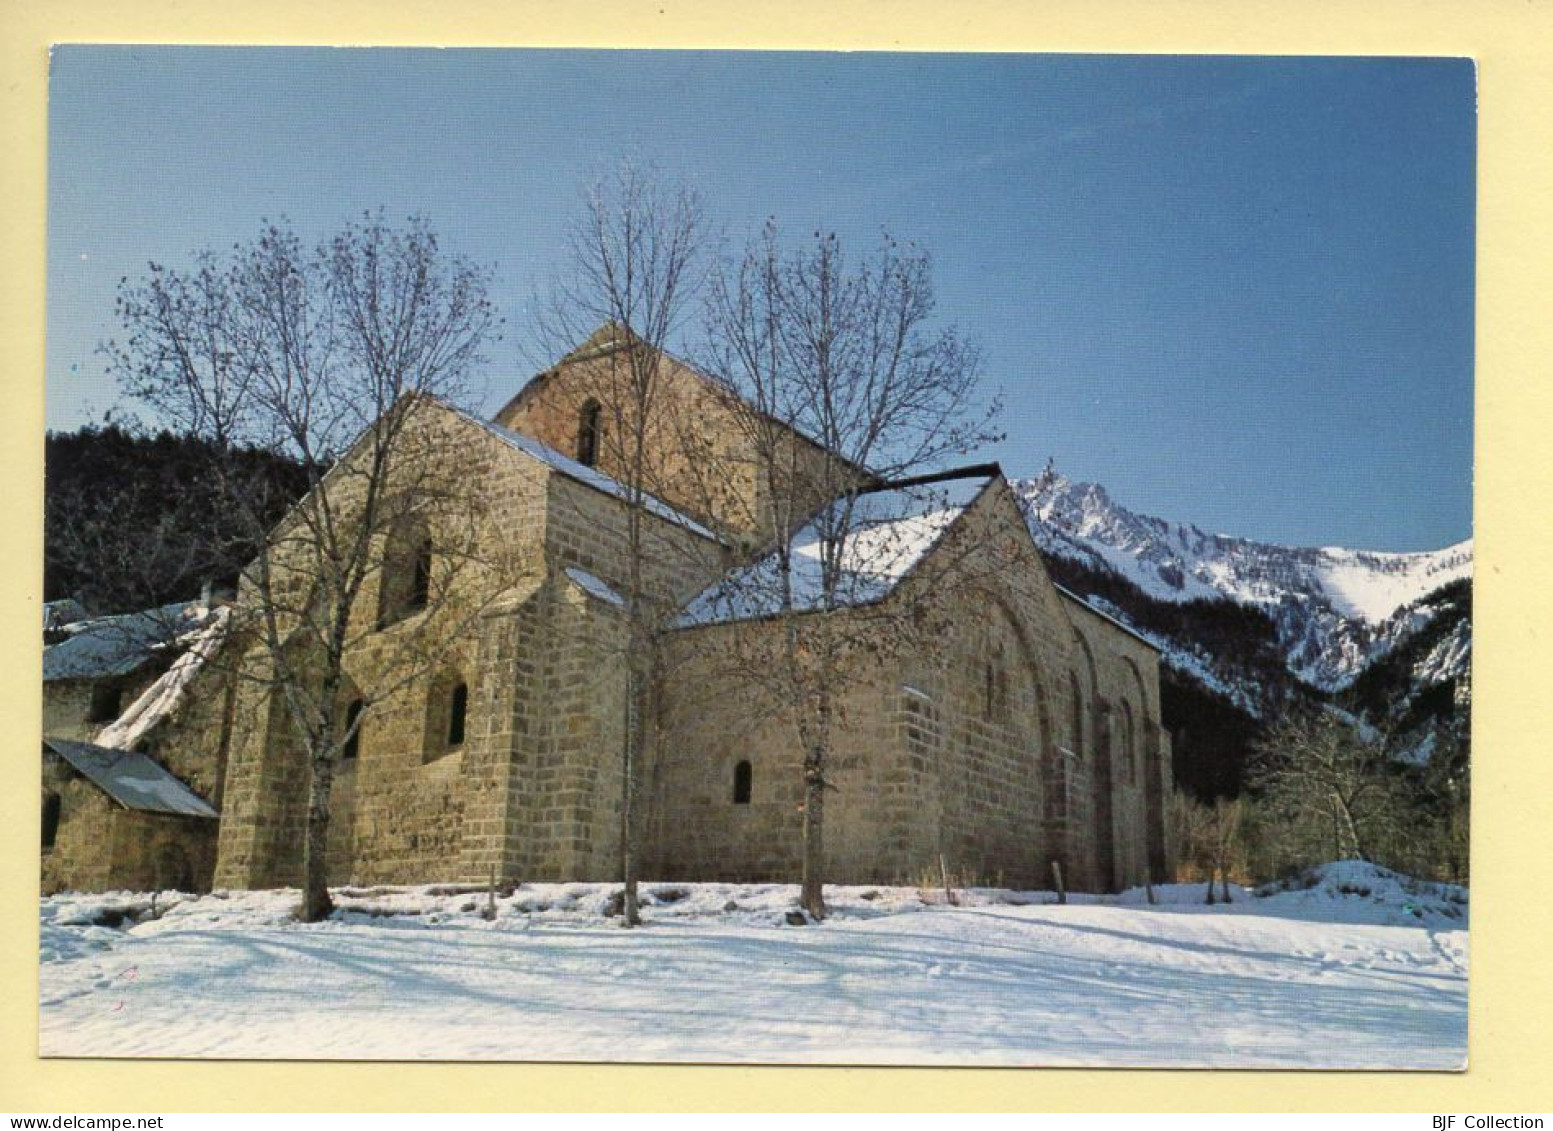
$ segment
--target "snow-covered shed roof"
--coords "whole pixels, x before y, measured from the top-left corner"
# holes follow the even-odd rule
[[[203,626],[211,612],[205,605],[179,603],[140,612],[102,617],[81,621],[65,626],[66,639],[45,647],[43,658],[43,680],[94,679],[128,675],[140,668],[181,637]]]
[[[573,480],[623,501],[630,500],[630,492],[624,484],[601,472],[568,457],[533,438],[473,415],[453,406],[449,406],[462,417],[476,424],[513,447]],[[709,540],[721,541],[713,532],[656,497],[643,492],[643,502],[649,512]]]
[[[592,597],[617,607],[623,607],[625,603],[624,599],[602,579],[576,566],[568,566],[563,571],[567,577]]]
[[[834,607],[854,607],[874,603],[887,596],[938,543],[943,535],[1000,472],[982,466],[964,478],[932,477],[879,488],[857,495],[839,559],[841,573],[833,598]],[[676,628],[749,620],[777,614],[784,609],[779,554],[775,552],[736,570],[695,597],[678,618]],[[795,533],[791,542],[792,608],[801,612],[818,610],[825,602],[822,553],[826,533],[835,531],[837,509],[846,504],[840,499]]]
[[[232,610],[223,606],[212,610],[204,624],[179,641],[186,648],[167,670],[157,679],[114,721],[96,735],[97,745],[114,749],[131,749],[151,730],[176,713],[187,695],[189,686],[209,659],[216,654],[225,638]]]
[[[169,772],[143,753],[110,749],[83,742],[45,737],[44,746],[58,755],[117,802],[131,810],[204,818],[218,818],[219,813]]]

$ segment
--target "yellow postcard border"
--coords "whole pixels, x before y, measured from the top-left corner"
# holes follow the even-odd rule
[[[1344,1110],[1481,1111],[1548,1110],[1549,998],[1547,942],[1553,935],[1550,838],[1553,759],[1540,737],[1550,732],[1548,559],[1553,558],[1553,480],[1545,454],[1553,420],[1551,264],[1553,254],[1553,6],[1536,2],[1275,0],[1066,0],[946,4],[939,0],[787,0],[779,5],[701,0],[490,2],[455,0],[436,8],[403,0],[72,0],[11,0],[0,14],[0,201],[0,355],[7,359],[0,467],[6,502],[5,538],[0,538],[0,654],[10,774],[0,806],[0,1105],[10,1111],[386,1110]],[[59,42],[687,47],[1244,54],[1469,56],[1479,61],[1479,158],[1474,849],[1470,1070],[1463,1074],[846,1069],[315,1063],[42,1061],[36,1058],[36,807],[31,790],[39,718],[37,630],[41,567],[47,48]]]

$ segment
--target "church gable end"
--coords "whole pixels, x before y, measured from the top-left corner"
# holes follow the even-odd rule
[[[652,372],[656,385],[652,418],[646,432],[642,488],[702,522],[758,545],[769,538],[773,526],[767,486],[758,474],[747,408],[709,377],[672,355],[658,352]],[[620,332],[606,326],[552,368],[536,376],[496,414],[495,423],[534,438],[569,457],[621,480],[630,480],[630,444],[636,425],[631,389],[635,377],[632,359]],[[816,443],[778,425],[777,431],[788,435],[793,451],[786,457],[809,469],[804,476],[812,482],[844,482],[861,472],[844,469],[826,477],[813,470],[830,457]],[[813,497],[797,504],[803,514],[817,508],[824,500]]]

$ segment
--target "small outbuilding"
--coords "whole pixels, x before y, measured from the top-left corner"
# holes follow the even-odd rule
[[[147,754],[132,750],[118,750],[69,739],[43,738],[42,878],[44,892],[122,888],[137,890],[208,890],[214,867],[219,811]]]

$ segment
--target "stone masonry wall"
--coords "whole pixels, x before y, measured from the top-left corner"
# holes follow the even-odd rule
[[[502,857],[502,874],[537,879],[595,879],[618,874],[623,783],[627,626],[617,599],[628,590],[629,547],[626,511],[617,500],[564,477],[554,475],[549,484],[545,550],[549,581],[526,605],[511,628],[513,652],[522,656],[522,678],[512,689],[511,766],[506,778],[510,844]],[[719,575],[725,560],[723,549],[675,524],[654,519],[643,525],[644,590],[652,607],[665,616]],[[569,567],[582,570],[610,588],[610,594],[594,593],[565,572]]]
[[[1070,889],[1095,891],[1143,881],[1150,869],[1149,821],[1162,830],[1162,805],[1151,809],[1146,765],[1153,765],[1156,794],[1168,781],[1168,764],[1159,758],[1157,657],[1147,645],[1052,587],[1005,484],[998,480],[891,600],[916,611],[916,643],[864,659],[841,682],[826,820],[828,875],[833,882],[920,882],[937,875],[941,853],[956,882],[1050,888],[1054,860]],[[800,856],[801,755],[795,729],[754,681],[740,680],[731,669],[763,653],[750,634],[773,634],[775,626],[759,622],[699,628],[675,634],[651,779],[652,831],[646,866],[651,876],[671,879],[796,880]],[[734,767],[747,759],[753,771],[749,804],[734,803]],[[1111,824],[1110,862],[1103,866],[1097,819],[1106,811]],[[1131,746],[1114,716],[1131,711]],[[1155,865],[1169,847],[1155,843]]]
[[[658,387],[646,447],[643,488],[705,524],[747,536],[742,549],[752,550],[768,543],[772,533],[772,515],[766,487],[758,472],[749,414],[723,390],[672,357],[663,354],[657,373]],[[606,328],[552,369],[535,377],[498,415],[496,422],[536,438],[565,455],[578,457],[583,407],[592,400],[601,405],[597,467],[617,479],[628,479],[626,437],[635,434],[634,400],[626,390],[630,379],[630,361]],[[837,488],[852,475],[838,467],[827,477],[820,470],[828,458],[821,448],[794,432],[776,426],[769,437],[783,449],[775,464],[786,467],[791,460],[805,485],[826,482]],[[811,491],[796,506],[801,518],[820,506],[824,500]]]
[[[642,869],[649,879],[795,882],[801,865],[803,754],[796,727],[756,685],[729,680],[717,660],[728,633],[750,630],[742,626],[700,628],[681,634],[676,642],[677,676],[662,691],[661,715],[664,725],[649,772],[649,836]],[[878,669],[859,664],[839,691],[835,708],[838,721],[827,774],[832,786],[826,797],[825,838],[829,877],[840,883],[917,883],[919,864],[932,844],[932,826],[921,818],[934,783],[923,760],[908,758],[899,701]],[[735,802],[736,766],[750,762],[749,802]]]
[[[209,891],[212,879],[217,831],[215,821],[127,810],[71,768],[61,757],[48,753],[43,757],[43,797],[57,796],[61,802],[54,844],[41,852],[41,890],[44,895],[67,890],[81,891],[128,890],[150,891],[174,888],[187,891]]]
[[[517,878],[545,880],[600,880],[618,876],[625,716],[624,637],[616,608],[557,577],[536,610],[543,628],[542,643],[534,659],[534,678],[526,701],[532,712],[526,740],[519,748],[523,764],[508,797],[516,836],[511,854]]]
[[[366,696],[356,759],[339,763],[331,794],[330,881],[378,883],[486,879],[489,875],[562,878],[611,874],[617,868],[624,644],[616,608],[565,575],[566,566],[583,568],[620,592],[625,586],[625,509],[618,498],[560,475],[466,421],[457,420],[448,442],[491,446],[482,477],[481,545],[470,556],[502,556],[506,568],[472,569],[458,576],[450,605],[361,632],[345,663],[355,694]],[[231,759],[218,883],[229,886],[271,886],[299,881],[309,769],[286,730],[286,713],[250,685],[239,698]],[[723,550],[673,523],[653,517],[644,526],[653,561],[644,582],[667,606],[702,587],[722,568]],[[406,633],[434,639],[438,662],[376,695]],[[456,749],[446,747],[448,698],[459,681],[468,687],[464,739]],[[369,621],[380,604],[376,578],[363,589],[353,621]],[[262,671],[266,661],[255,655],[250,670]],[[430,529],[434,558],[440,538]]]
[[[937,646],[906,661],[902,683],[923,693],[938,717],[941,824],[940,848],[952,873],[962,882],[1025,887],[1051,887],[1053,860],[1061,864],[1070,887],[1088,887],[1088,845],[1070,800],[1082,778],[1081,737],[1072,733],[1067,673],[1072,663],[1072,630],[1004,481],[997,479],[984,491],[916,576],[906,581],[904,599],[923,600],[909,590],[929,590],[936,598]]]
[[[46,752],[43,757],[42,796],[45,803],[50,795],[60,798],[60,815],[53,847],[41,850],[41,891],[45,895],[64,890],[92,891],[110,888],[112,862],[108,847],[115,804],[102,791],[79,775],[58,755]]]
[[[43,735],[78,741],[90,742],[110,721],[91,721],[90,716],[94,688],[99,682],[118,684],[121,710],[128,707],[161,673],[154,665],[128,676],[99,681],[84,679],[56,680],[46,682],[43,687]]]
[[[132,811],[120,809],[112,815],[110,844],[111,870],[114,885],[137,891],[154,891],[172,889],[203,892],[212,889],[217,833],[217,821]]]
[[[340,724],[352,698],[364,700],[356,760],[339,763],[331,792],[330,873],[332,881],[406,882],[455,876],[461,868],[465,761],[481,761],[470,749],[488,741],[489,681],[504,676],[481,666],[479,634],[489,609],[540,571],[548,470],[472,422],[447,411],[431,411],[419,418],[415,446],[429,459],[446,452],[444,475],[473,484],[475,515],[429,507],[424,516],[433,547],[431,605],[381,625],[383,570],[368,577],[351,614],[351,639],[344,664],[348,682],[336,707]],[[311,770],[291,730],[284,704],[262,681],[269,662],[261,647],[249,654],[235,710],[217,882],[234,888],[298,883]],[[452,690],[461,679],[467,686],[465,737],[456,749],[448,747],[446,724]],[[341,509],[350,506],[351,480],[342,475],[333,485]],[[387,539],[378,538],[373,553],[386,561]],[[417,477],[422,469],[407,459],[403,475]],[[239,594],[239,604],[255,601],[251,591]]]
[[[1158,655],[1152,648],[1083,603],[1069,599],[1066,605],[1082,645],[1080,676],[1085,692],[1092,696],[1089,712],[1099,736],[1091,759],[1096,768],[1095,810],[1092,822],[1097,840],[1097,879],[1107,891],[1170,878],[1173,858],[1167,839],[1165,804],[1171,780],[1168,739],[1159,724]],[[1110,780],[1108,815],[1102,782]]]
[[[146,735],[146,753],[218,811],[222,809],[228,747],[230,742],[237,685],[229,668],[215,661],[190,682],[175,715]]]

